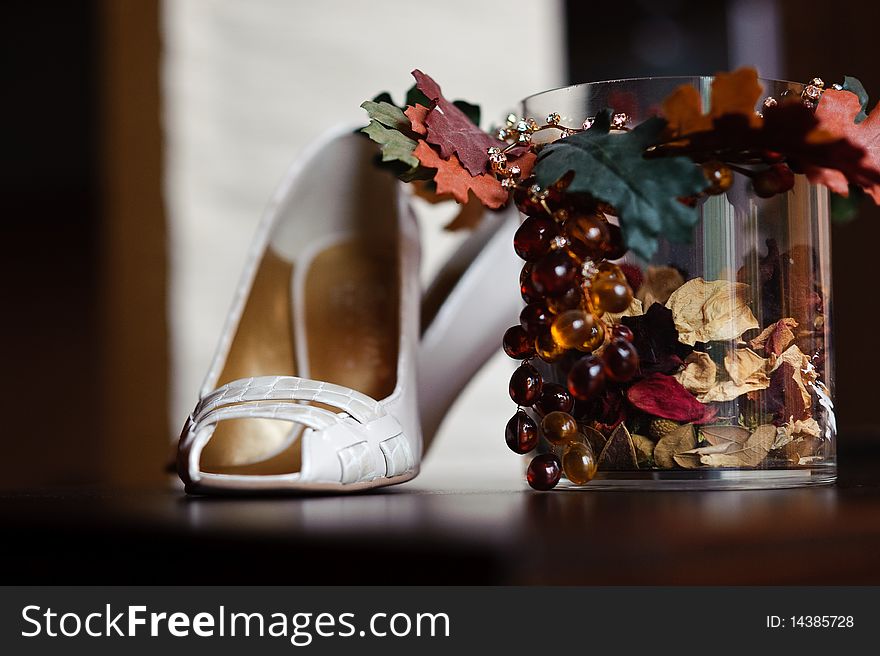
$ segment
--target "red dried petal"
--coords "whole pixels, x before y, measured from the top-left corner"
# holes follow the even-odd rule
[[[425,122],[427,129],[427,142],[440,147],[440,153],[444,159],[450,159],[455,153],[462,164],[473,177],[486,172],[488,160],[488,147],[505,147],[504,143],[496,140],[471,122],[469,118],[452,103],[443,97],[439,85],[427,75],[417,69],[412,72],[417,88],[435,103],[435,107],[428,113]]]
[[[630,403],[640,410],[654,416],[686,423],[704,423],[713,419],[717,411],[714,407],[702,404],[674,378],[665,374],[655,373],[633,385],[627,390],[627,397]]]

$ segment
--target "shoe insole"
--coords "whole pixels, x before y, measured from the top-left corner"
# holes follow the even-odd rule
[[[261,263],[219,382],[260,375],[300,375],[297,369],[295,339],[304,339],[308,362],[307,378],[339,384],[359,391],[375,399],[389,396],[396,386],[399,310],[396,241],[354,235],[319,252],[310,262],[303,287],[303,334],[295,335],[291,291],[294,265],[268,249]],[[205,472],[250,475],[267,475],[297,472],[302,467],[299,435],[303,427],[280,420],[241,419],[221,422],[202,453],[201,466]]]

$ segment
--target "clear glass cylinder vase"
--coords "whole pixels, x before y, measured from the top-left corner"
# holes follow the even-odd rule
[[[637,297],[629,313],[645,317],[655,302],[667,309],[651,311],[653,318],[675,306],[682,363],[671,374],[712,411],[710,419],[681,430],[679,423],[663,419],[662,398],[657,416],[641,411],[628,413],[620,425],[604,424],[587,408],[573,413],[592,444],[599,470],[592,481],[580,487],[563,476],[558,489],[723,489],[787,487],[831,483],[836,479],[834,396],[834,377],[831,342],[831,276],[828,191],[798,174],[792,190],[767,198],[760,198],[748,176],[737,175],[727,192],[707,197],[698,205],[699,219],[688,244],[662,239],[651,261],[643,261],[630,252],[620,260]],[[522,101],[522,115],[539,119],[558,112],[561,126],[576,126],[605,109],[627,113],[630,127],[657,113],[663,99],[683,83],[697,88],[708,112],[712,77],[634,79],[582,84],[536,94]],[[761,79],[765,96],[801,95],[802,84]],[[571,359],[559,363],[538,365],[545,380],[565,384]],[[613,437],[625,456],[600,459],[601,452]],[[539,450],[556,448],[542,439]]]

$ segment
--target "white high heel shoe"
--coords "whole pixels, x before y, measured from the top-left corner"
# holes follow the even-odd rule
[[[396,181],[373,165],[374,145],[346,129],[321,140],[293,167],[272,201],[258,232],[197,406],[185,424],[178,446],[178,472],[189,493],[310,490],[351,491],[400,483],[417,475],[423,447],[416,398],[416,364],[419,335],[418,234],[413,216],[406,205],[396,203]]]

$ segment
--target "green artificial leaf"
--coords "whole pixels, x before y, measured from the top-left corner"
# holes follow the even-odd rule
[[[478,127],[480,124],[481,112],[480,106],[468,102],[463,100],[453,100],[453,105],[463,112],[472,123]]]
[[[405,105],[412,106],[419,104],[425,107],[432,107],[433,105],[432,101],[419,89],[417,84],[415,84],[406,92]]]
[[[413,153],[416,147],[417,143],[396,129],[391,129],[382,125],[377,119],[372,119],[369,125],[360,130],[371,138],[375,142],[381,146],[382,162],[401,162],[409,165],[412,169],[420,166],[419,160]]]
[[[411,131],[412,127],[411,121],[400,108],[388,102],[382,101],[365,101],[360,106],[367,111],[370,119],[375,121],[386,127],[403,132],[407,132]]]
[[[557,141],[543,148],[539,154],[535,169],[538,184],[546,188],[570,172],[575,175],[566,190],[571,193],[587,193],[614,206],[618,211],[622,229],[629,248],[644,259],[649,259],[657,249],[657,237],[662,236],[672,241],[689,241],[698,216],[696,209],[685,205],[676,199],[698,193],[706,187],[705,177],[689,158],[681,156],[644,158],[645,150],[659,141],[667,124],[663,118],[651,117],[630,131],[611,134],[610,129],[611,109],[600,113],[590,129]]]
[[[394,102],[393,98],[389,92],[385,91],[386,92],[382,92],[372,99],[373,102],[376,103],[384,102],[392,105],[396,105]]]
[[[832,220],[836,223],[848,223],[857,217],[862,201],[865,197],[865,193],[861,188],[856,185],[849,185],[849,193],[847,197],[833,192],[830,195],[830,215]]]
[[[860,123],[867,118],[867,114],[866,110],[869,99],[867,92],[858,78],[849,76],[845,76],[842,88],[855,94],[859,99],[861,107],[860,111],[855,118],[855,123]]]

